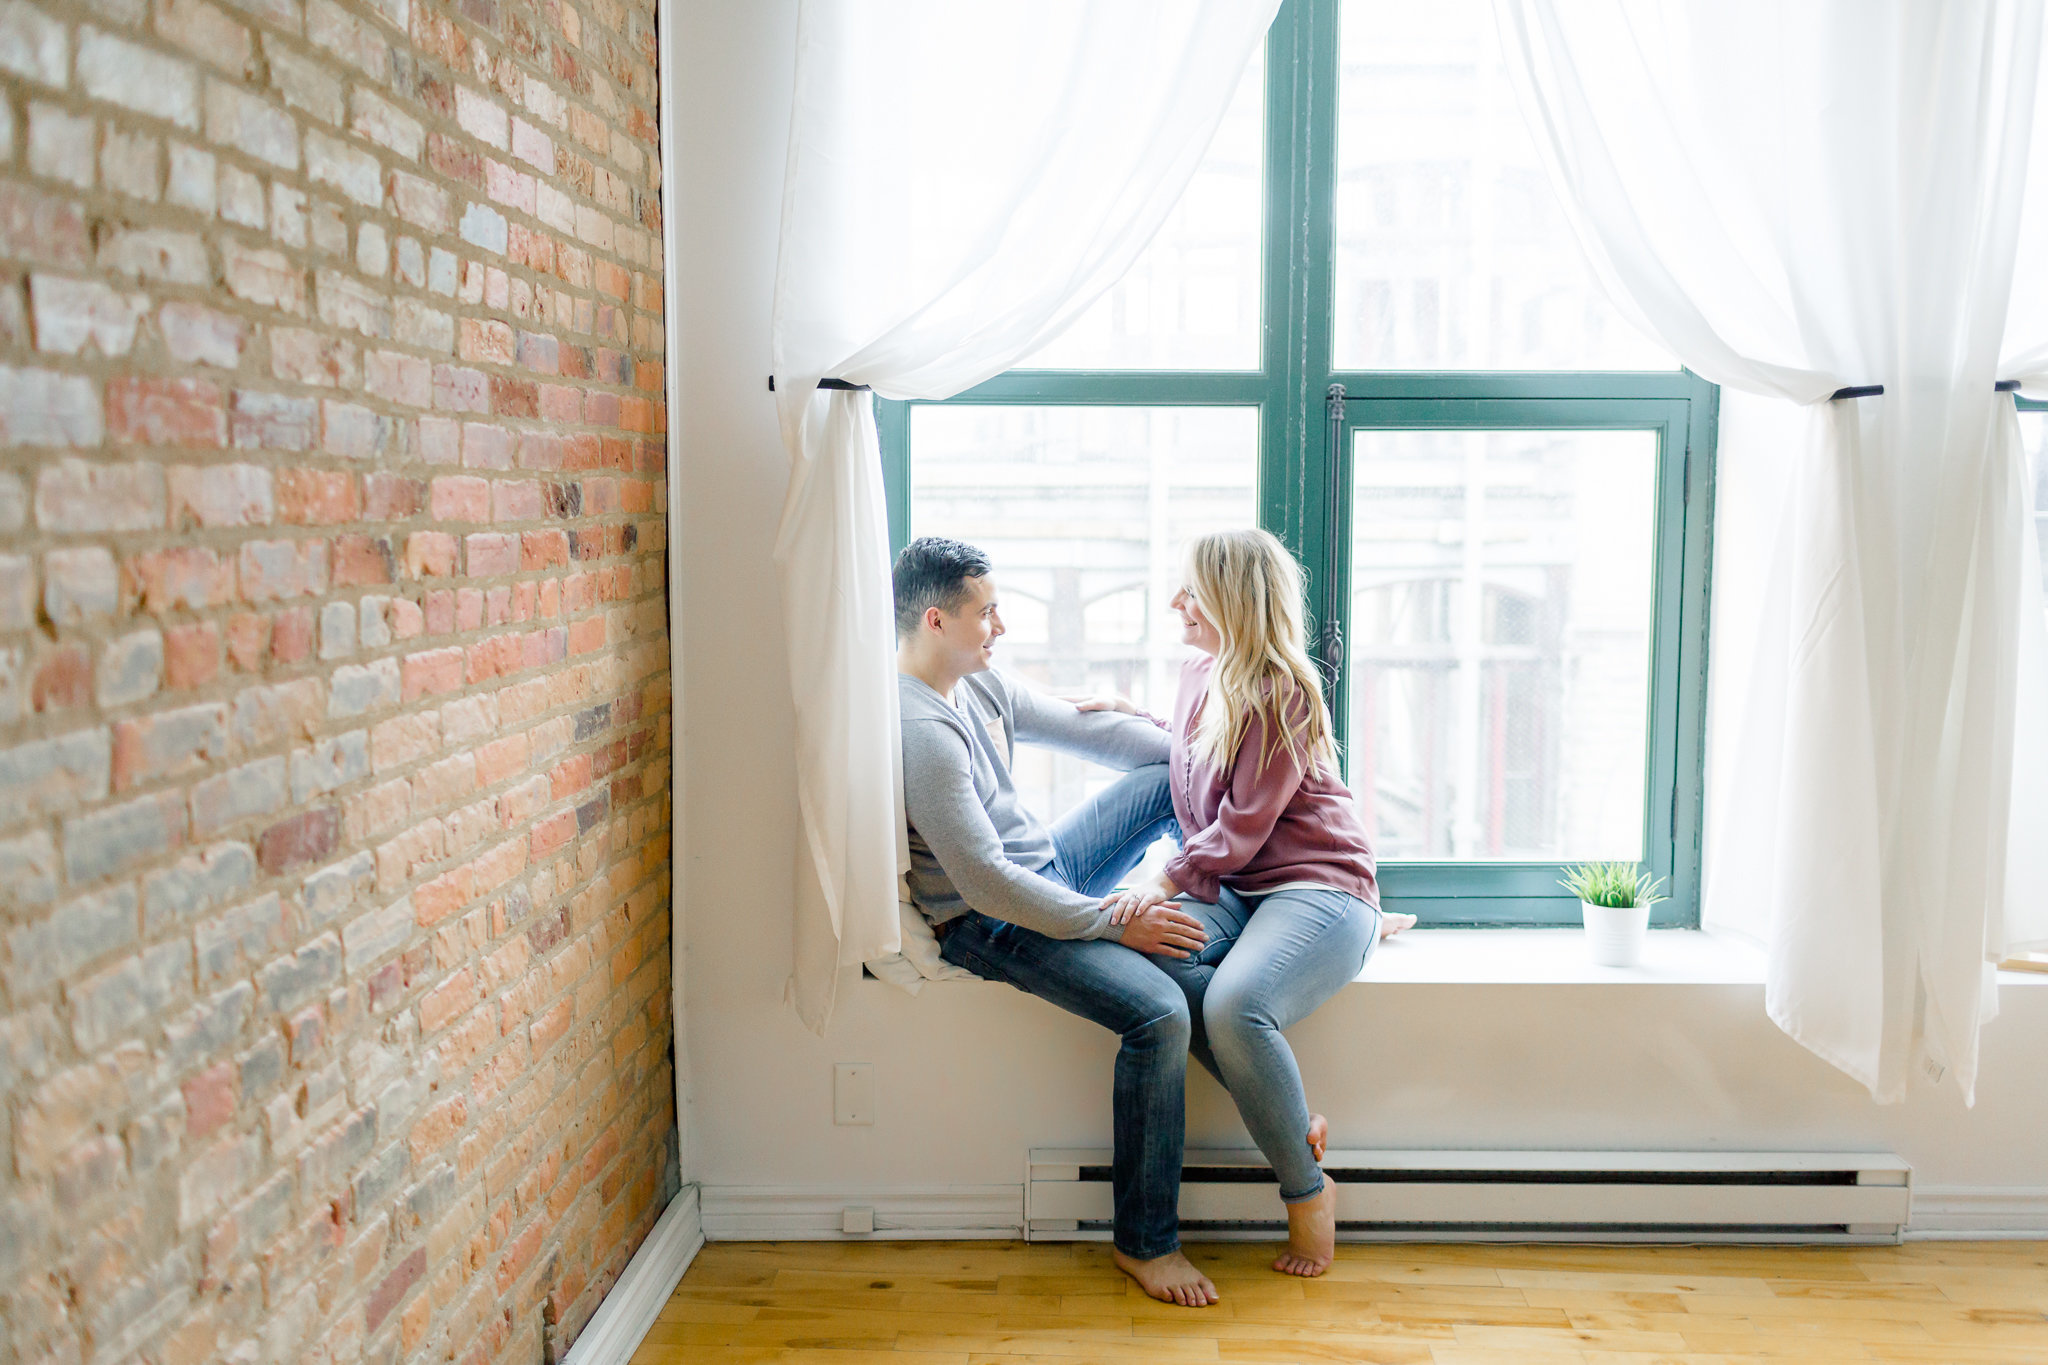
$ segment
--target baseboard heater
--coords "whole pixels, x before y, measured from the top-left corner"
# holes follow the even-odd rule
[[[1341,1240],[1898,1242],[1910,1216],[1910,1166],[1889,1153],[1332,1150],[1322,1164],[1337,1190]],[[1273,1173],[1257,1151],[1189,1150],[1184,1157],[1180,1202],[1183,1234],[1192,1240],[1266,1239],[1284,1226]],[[1027,1234],[1033,1240],[1094,1240],[1108,1237],[1112,1207],[1109,1149],[1033,1149],[1025,1191]]]

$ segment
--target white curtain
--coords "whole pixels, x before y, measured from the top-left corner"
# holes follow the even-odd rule
[[[1279,0],[804,0],[799,15],[796,86],[774,305],[772,360],[791,475],[777,544],[797,727],[797,778],[801,824],[791,998],[804,1022],[821,1032],[830,1016],[839,969],[897,951],[897,874],[904,860],[887,531],[870,395],[817,389],[820,377],[841,377],[889,398],[946,398],[1009,368],[1056,336],[1126,271],[1178,200],[1275,12]]]
[[[1717,609],[1717,634],[1744,632],[1745,677],[1716,672],[1715,824],[1707,851],[1710,916],[1752,923],[1769,942],[1768,1012],[1787,1033],[1889,1102],[1902,1098],[1912,1070],[1974,1094],[1979,1026],[1996,1012],[1995,963],[2007,950],[2048,939],[2048,884],[2035,847],[2048,820],[2048,669],[2023,459],[2011,400],[1993,392],[2009,317],[2041,46],[2040,0],[1497,0],[1503,39],[1532,127],[1595,270],[1619,305],[1698,373],[1725,386],[1806,406],[1805,437],[1768,450],[1785,469],[1770,504],[1725,496],[1771,486],[1753,477],[1732,481],[1716,512],[1758,546],[1756,613],[1738,622]],[[1772,438],[1773,424],[1736,402],[1728,435]],[[1839,387],[1882,383],[1883,397],[1827,401]]]

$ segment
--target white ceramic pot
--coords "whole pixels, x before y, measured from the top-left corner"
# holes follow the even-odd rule
[[[1635,966],[1640,958],[1649,916],[1650,906],[1608,907],[1582,901],[1582,911],[1589,953],[1594,964],[1617,967]]]

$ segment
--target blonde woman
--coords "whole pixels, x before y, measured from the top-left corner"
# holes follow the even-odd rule
[[[1119,922],[1159,903],[1183,897],[1212,905],[1204,915],[1217,922],[1210,950],[1187,962],[1155,963],[1184,984],[1200,1025],[1192,1052],[1226,1084],[1249,1131],[1277,1174],[1289,1225],[1289,1246],[1273,1268],[1300,1276],[1321,1275],[1335,1256],[1336,1193],[1319,1166],[1327,1128],[1307,1107],[1299,1069],[1282,1031],[1307,1016],[1357,975],[1381,932],[1375,859],[1337,767],[1328,710],[1304,646],[1301,570],[1279,541],[1263,530],[1203,535],[1186,552],[1183,585],[1173,599],[1185,642],[1200,651],[1183,669],[1173,721],[1169,772],[1183,847],[1158,876],[1104,901]],[[1131,709],[1128,702],[1097,701],[1090,706]]]

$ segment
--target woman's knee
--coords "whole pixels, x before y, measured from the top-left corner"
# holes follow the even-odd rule
[[[1210,985],[1202,1004],[1204,1027],[1211,1037],[1235,1037],[1276,1028],[1277,1023],[1269,1001],[1255,983],[1243,980],[1229,980],[1220,974]]]

